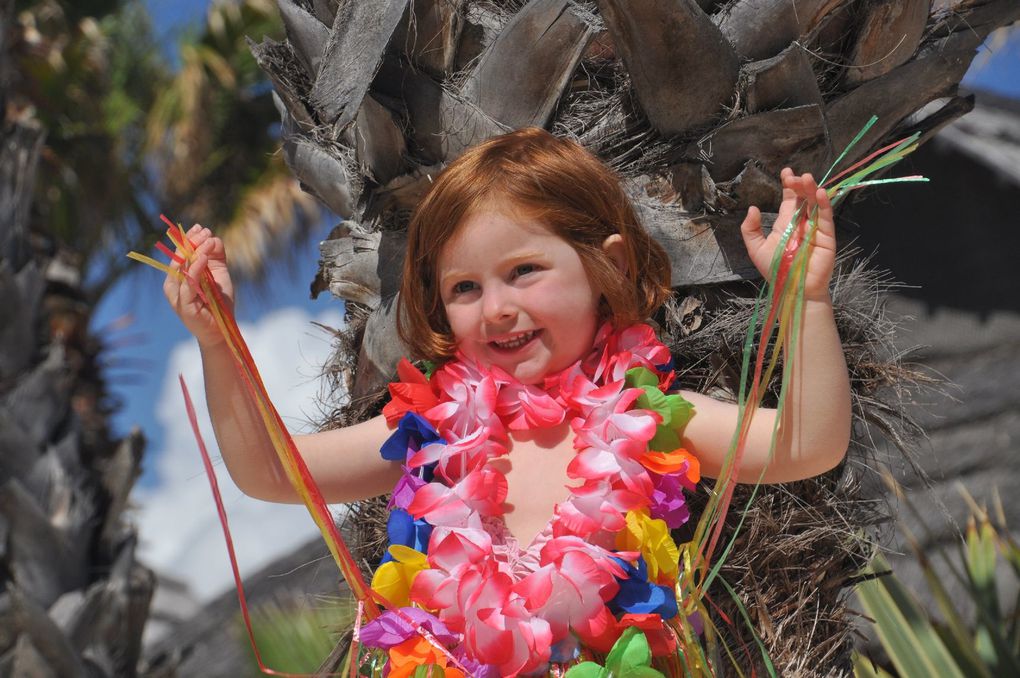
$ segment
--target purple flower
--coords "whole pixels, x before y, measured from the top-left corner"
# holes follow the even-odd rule
[[[702,635],[704,628],[703,618],[699,612],[695,611],[686,619],[698,636]]]
[[[404,607],[396,610],[385,611],[377,618],[362,627],[360,631],[360,642],[368,647],[388,649],[401,643],[417,633],[417,628],[423,628],[435,637],[438,642],[444,645],[450,645],[458,640],[458,636],[450,632],[442,622],[431,614],[419,608],[411,607]]]
[[[425,480],[412,474],[411,470],[407,466],[403,466],[404,473],[395,486],[388,506],[389,509],[397,508],[406,510],[413,499],[415,493],[418,489],[426,484]]]
[[[567,663],[572,661],[580,655],[580,645],[578,640],[573,634],[569,634],[558,642],[552,645],[550,652],[550,661],[557,663]]]
[[[478,660],[468,656],[464,647],[461,645],[453,651],[453,655],[459,664],[464,670],[465,674],[474,678],[500,678],[499,667],[496,665],[480,663]]]
[[[682,473],[662,475],[649,473],[653,483],[653,490],[651,497],[650,514],[652,518],[661,519],[666,523],[669,529],[675,529],[686,523],[690,515],[683,493],[684,485],[681,480]]]

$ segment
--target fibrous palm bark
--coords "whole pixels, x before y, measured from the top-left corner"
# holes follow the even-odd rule
[[[153,587],[153,575],[134,560],[135,532],[123,520],[128,494],[138,474],[143,441],[137,432],[120,441],[112,440],[106,424],[105,386],[100,372],[101,346],[87,329],[90,308],[83,296],[73,255],[29,226],[36,168],[46,132],[28,111],[9,105],[0,134],[0,320],[0,676],[134,676]],[[0,100],[7,103],[9,76],[8,45],[0,43]],[[6,36],[14,3],[0,4],[0,35]]]
[[[395,336],[394,302],[408,216],[433,175],[470,145],[512,128],[535,124],[579,141],[620,173],[644,224],[670,253],[674,286],[692,296],[710,297],[714,286],[755,276],[743,252],[737,226],[748,204],[774,211],[779,201],[778,171],[785,165],[820,176],[873,114],[880,120],[842,163],[847,166],[890,139],[920,131],[922,143],[973,105],[957,92],[959,83],[988,32],[1020,18],[1016,0],[903,0],[597,0],[278,0],[289,39],[252,45],[257,59],[273,80],[283,121],[283,147],[292,170],[311,192],[346,220],[322,246],[323,262],[312,292],[328,290],[348,300],[350,341],[342,358],[353,398],[373,401],[405,350]],[[838,555],[803,574],[804,581],[821,576],[832,582],[805,594],[801,583],[790,582],[788,601],[759,596],[748,603],[770,650],[786,661],[781,672],[820,675],[845,672],[849,637],[783,620],[842,619],[841,589],[860,563],[861,551]],[[867,362],[850,357],[860,418],[889,423],[889,406],[876,399],[876,388],[895,380],[896,365],[887,364],[880,379],[869,378]],[[681,354],[701,332],[715,342],[729,330],[697,330],[704,308],[689,296],[661,318]],[[839,512],[793,518],[797,501],[777,491],[765,493],[786,528],[831,535]],[[868,279],[858,270],[835,299],[847,342],[861,300],[848,290]],[[727,389],[724,376],[735,357],[702,345],[713,357],[714,367],[691,381],[702,390]],[[851,484],[833,477],[813,482],[805,492],[834,505],[852,495]],[[752,580],[772,577],[763,560],[745,560],[730,573],[743,591],[760,592]],[[759,522],[744,534],[748,553],[775,531]],[[873,358],[879,335],[870,334],[854,349]]]

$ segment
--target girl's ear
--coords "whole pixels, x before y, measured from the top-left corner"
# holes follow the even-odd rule
[[[618,233],[614,233],[606,238],[603,242],[602,248],[606,254],[621,274],[627,275],[627,259],[624,237]]]

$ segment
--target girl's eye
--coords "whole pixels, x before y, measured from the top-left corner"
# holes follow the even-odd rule
[[[517,277],[531,273],[539,269],[535,264],[522,264],[515,267],[514,272],[514,276]]]
[[[452,290],[454,294],[461,294],[466,293],[474,289],[474,283],[470,281],[461,281],[453,284]]]

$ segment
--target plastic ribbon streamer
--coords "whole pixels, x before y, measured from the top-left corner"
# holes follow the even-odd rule
[[[817,206],[809,212],[802,204],[795,212],[789,224],[775,226],[784,229],[772,260],[766,286],[759,292],[745,338],[738,403],[738,421],[723,467],[691,541],[681,546],[682,574],[677,586],[677,596],[682,606],[677,631],[683,648],[683,675],[712,675],[710,655],[720,651],[714,644],[716,632],[705,604],[708,590],[733,546],[748,510],[743,511],[732,535],[716,560],[713,556],[719,544],[735,487],[752,419],[759,406],[784,347],[799,345],[803,305],[804,283],[811,244],[817,228]],[[917,148],[919,132],[881,148],[837,174],[832,174],[851,150],[878,120],[873,116],[838,157],[820,183],[834,206],[853,190],[877,184],[928,181],[922,176],[913,176],[879,179],[868,178],[894,164]],[[787,392],[797,352],[789,349],[783,366],[778,402],[768,458],[772,460],[785,405]],[[744,622],[752,629],[746,609],[726,582],[718,578],[735,602]],[[771,676],[776,674],[759,637],[754,635],[763,663]],[[704,622],[709,654],[703,647],[692,619]],[[744,675],[730,649],[723,647],[738,675]],[[763,468],[749,500],[753,500],[764,474]]]
[[[300,674],[277,671],[265,665],[255,639],[246,598],[240,575],[226,512],[211,459],[200,433],[196,414],[190,395],[182,375],[178,375],[184,398],[188,418],[196,437],[206,474],[210,484],[220,521],[223,528],[226,545],[236,586],[243,619],[255,659],[262,673],[289,678],[303,678],[308,674]]]
[[[712,559],[721,541],[751,423],[784,348],[799,345],[805,275],[812,241],[817,228],[817,207],[809,212],[801,205],[784,228],[771,264],[767,283],[757,297],[745,339],[738,404],[738,421],[723,467],[691,541],[680,546],[680,576],[675,589],[681,613],[666,624],[677,641],[679,651],[654,663],[668,676],[712,676],[724,652],[739,677],[745,675],[731,649],[718,641],[718,632],[709,609],[728,626],[736,624],[706,596],[709,586],[718,578],[735,602],[743,623],[753,628],[746,609],[719,573],[746,517],[746,508],[718,558]],[[270,399],[231,312],[207,268],[197,283],[187,275],[147,256],[132,252],[128,256],[186,281],[212,312],[265,426],[288,479],[312,515],[359,606],[354,628],[359,629],[363,617],[371,621],[381,613],[376,602],[394,609],[369,588],[334,523],[325,502]],[[919,175],[876,180],[868,178],[892,165],[917,148],[918,133],[888,145],[832,176],[833,172],[877,120],[874,116],[849,144],[820,183],[834,206],[853,190],[876,184],[928,181]],[[263,666],[253,636],[226,519],[211,466],[195,422],[192,405],[182,380],[189,416],[198,439],[223,524],[243,615],[260,668],[265,673],[288,676]],[[183,257],[159,242],[157,248],[183,268],[196,254],[182,227],[162,218],[170,227],[166,233]],[[788,351],[783,367],[778,404],[769,455],[773,456],[796,352]],[[359,672],[357,632],[343,673],[354,676]],[[447,650],[410,618],[406,619],[422,637],[452,660]],[[757,649],[770,676],[777,675],[760,638],[754,634]],[[362,675],[381,675],[379,667],[361,666]],[[420,675],[440,676],[444,672],[436,665],[431,670]],[[763,470],[750,496],[752,502],[764,475]],[[550,675],[562,675],[563,668],[553,664]],[[589,675],[577,666],[566,674]],[[744,647],[741,654],[750,660],[752,648]],[[645,673],[635,666],[634,675],[655,675]]]
[[[173,276],[190,285],[210,310],[235,360],[235,364],[250,395],[257,406],[264,425],[289,481],[302,500],[318,527],[357,603],[356,631],[365,619],[372,620],[380,615],[379,604],[394,609],[393,605],[368,586],[339,532],[317,485],[271,401],[233,315],[207,268],[197,283],[183,272],[142,254],[130,252],[127,256]],[[312,675],[281,672],[265,666],[255,640],[243,585],[240,575],[226,514],[215,473],[198,426],[191,399],[184,380],[179,377],[190,422],[201,454],[224,534],[244,622],[257,663],[263,673],[294,678]],[[159,241],[155,246],[172,261],[183,267],[190,263],[195,255],[195,247],[186,236],[182,226],[161,215],[161,219],[169,226],[166,235],[182,254],[178,254]],[[398,611],[399,615],[455,667],[460,663],[417,622]],[[357,660],[358,641],[355,633],[352,645],[353,661],[349,655],[351,676],[358,671]],[[318,673],[313,675],[345,675],[347,672],[335,674]]]
[[[158,269],[189,284],[210,310],[235,360],[235,365],[249,394],[256,405],[273,446],[288,479],[316,523],[342,575],[369,620],[379,616],[378,596],[370,590],[340,533],[318,487],[269,397],[252,357],[241,335],[235,319],[207,268],[197,282],[182,272],[142,254],[131,252],[127,256]],[[182,378],[181,383],[195,435],[203,455],[224,530],[243,615],[256,657],[263,672],[278,675],[298,675],[279,673],[263,665],[255,644],[241,582],[218,487],[191,409],[189,396]],[[160,215],[169,227],[166,234],[181,255],[172,251],[161,242],[155,246],[179,266],[184,266],[195,257],[195,249],[181,226]]]

